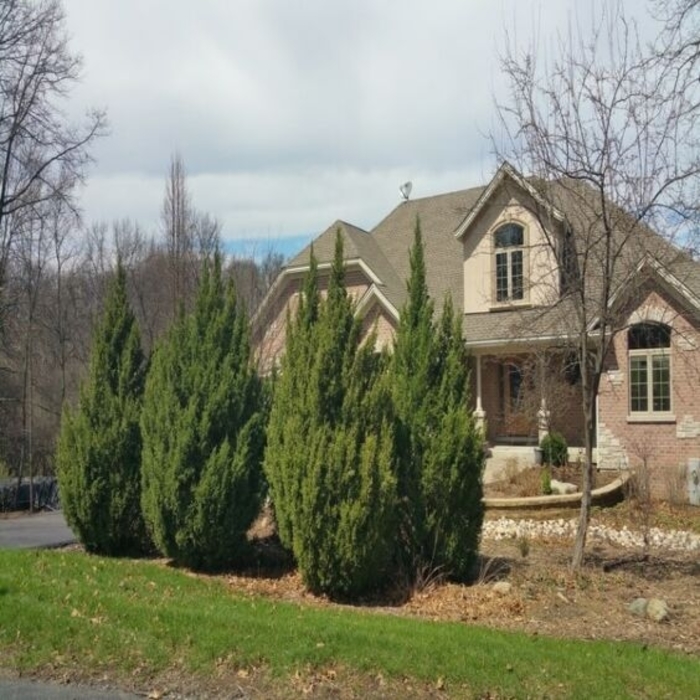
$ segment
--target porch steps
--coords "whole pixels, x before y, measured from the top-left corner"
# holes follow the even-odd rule
[[[483,482],[485,484],[500,480],[506,477],[511,470],[518,472],[534,465],[535,460],[534,451],[534,445],[499,445],[491,446],[489,456],[486,461]],[[573,462],[581,458],[583,448],[569,446],[569,460]],[[597,450],[593,451],[593,461],[597,463]]]
[[[487,459],[484,474],[483,483],[491,483],[505,478],[509,472],[513,471],[517,472],[527,468],[534,464],[534,445],[525,446],[521,445],[498,445],[490,448],[490,455]]]

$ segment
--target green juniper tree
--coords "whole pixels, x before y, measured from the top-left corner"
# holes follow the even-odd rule
[[[424,253],[420,224],[417,220],[414,243],[410,252],[410,277],[408,281],[408,299],[400,317],[391,365],[391,383],[397,420],[398,490],[400,500],[399,525],[400,558],[410,577],[426,566],[445,571],[451,576],[461,578],[468,574],[477,553],[483,515],[482,503],[483,439],[469,410],[469,381],[466,349],[463,342],[461,319],[455,317],[451,299],[445,300],[441,321],[436,325],[433,320],[433,304],[427,289]]]
[[[397,417],[398,482],[400,495],[399,534],[404,566],[411,568],[419,563],[427,536],[426,528],[427,522],[421,484],[421,475],[431,427],[432,394],[437,386],[437,366],[434,348],[433,304],[427,289],[424,253],[420,223],[416,220],[415,240],[409,254],[410,274],[407,284],[408,299],[401,313],[393,350],[391,368],[394,405]]]
[[[231,281],[227,284],[222,280],[221,257],[217,254],[212,262],[205,263],[199,292],[192,314],[182,314],[156,349],[146,387],[142,420],[143,442],[143,481],[142,506],[148,527],[159,550],[180,563],[196,569],[217,569],[235,564],[245,552],[247,530],[259,511],[263,491],[260,464],[264,447],[264,415],[261,383],[252,366],[247,319],[237,298]]]
[[[434,350],[436,361],[436,384],[430,398],[433,403],[430,414],[432,428],[423,457],[421,485],[425,522],[423,554],[455,578],[463,579],[471,573],[478,551],[483,518],[482,479],[484,461],[483,434],[470,412],[468,357],[463,338],[461,317],[455,316],[451,299],[448,295],[444,303]]]
[[[294,542],[294,551],[304,581],[311,590],[335,596],[353,597],[386,584],[392,572],[396,499],[394,441],[390,394],[383,367],[386,363],[383,357],[375,355],[372,336],[365,345],[357,349],[343,383],[343,400],[337,419],[322,421],[315,431],[301,488],[301,496]]]
[[[82,386],[77,410],[65,409],[58,445],[57,462],[60,493],[66,520],[89,552],[112,555],[136,554],[143,551],[148,543],[140,506],[141,482],[141,435],[139,426],[146,369],[146,364],[141,347],[139,330],[127,299],[125,271],[120,262],[106,300],[102,318],[95,331],[88,378]]]
[[[318,415],[313,412],[313,399],[314,387],[309,374],[314,346],[315,328],[318,321],[320,302],[318,284],[317,261],[311,249],[310,267],[305,279],[294,318],[288,313],[287,322],[286,346],[280,372],[273,385],[273,394],[267,430],[267,444],[265,452],[264,465],[272,501],[275,507],[275,516],[279,538],[286,549],[293,550],[293,540],[295,507],[299,503],[301,491],[301,479],[307,464],[309,440],[312,428],[318,420]]]
[[[305,583],[311,590],[335,596],[356,596],[386,582],[393,554],[395,505],[394,445],[390,398],[385,370],[386,359],[375,354],[373,337],[360,348],[360,326],[353,313],[353,304],[345,288],[342,238],[338,233],[326,300],[319,301],[316,266],[313,257],[297,315],[289,324],[289,340],[273,402],[265,464],[282,541],[293,550]]]

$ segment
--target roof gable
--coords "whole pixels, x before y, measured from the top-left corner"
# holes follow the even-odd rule
[[[696,317],[700,317],[700,296],[691,287],[688,282],[692,285],[700,275],[700,265],[690,260],[690,270],[687,261],[676,265],[665,265],[652,255],[648,253],[639,263],[634,273],[616,290],[615,294],[611,297],[609,307],[613,308],[625,302],[645,281],[650,279],[668,292]],[[687,281],[679,276],[689,271],[693,274]],[[597,325],[597,318],[591,324],[589,329],[593,330]]]
[[[555,219],[559,221],[564,221],[564,215],[547,201],[534,186],[508,163],[504,162],[490,182],[482,191],[477,201],[456,229],[454,234],[456,238],[461,239],[474,222],[486,207],[500,187],[508,180],[527,193],[532,199]]]

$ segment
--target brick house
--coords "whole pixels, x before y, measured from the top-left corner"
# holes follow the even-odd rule
[[[487,186],[402,202],[369,232],[338,220],[313,242],[322,290],[332,258],[336,231],[344,238],[347,285],[366,333],[375,328],[378,345],[390,344],[405,297],[409,265],[408,254],[418,219],[423,235],[429,290],[439,312],[446,293],[463,312],[465,340],[471,352],[473,409],[495,451],[535,445],[548,429],[564,433],[573,456],[583,443],[580,373],[571,342],[585,320],[590,343],[596,343],[596,314],[588,309],[583,317],[584,297],[573,292],[584,287],[592,309],[606,280],[601,246],[605,243],[596,222],[595,197],[580,183],[549,183],[524,178],[505,163]],[[599,469],[649,465],[655,496],[675,498],[683,487],[686,461],[700,455],[700,266],[691,257],[611,205],[619,231],[612,240],[615,252],[608,309],[613,310],[616,332],[600,385],[596,410],[596,457]],[[287,264],[253,319],[253,340],[263,370],[275,363],[284,349],[287,312],[293,312],[311,252],[306,248]]]

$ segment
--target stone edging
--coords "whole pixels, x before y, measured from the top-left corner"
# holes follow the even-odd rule
[[[566,507],[580,504],[582,496],[581,491],[573,494],[523,497],[515,498],[483,498],[485,508],[502,509],[516,509]],[[593,490],[591,494],[592,505],[597,505],[617,502],[623,498],[623,490],[630,478],[630,472],[624,472],[619,477],[609,484]]]

